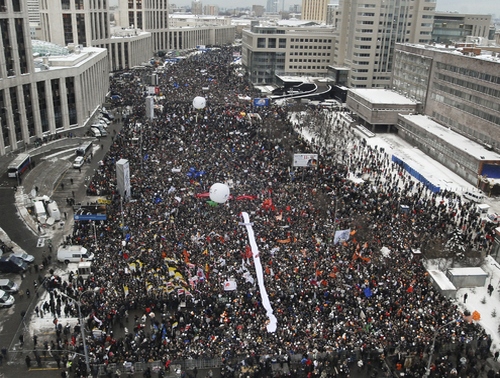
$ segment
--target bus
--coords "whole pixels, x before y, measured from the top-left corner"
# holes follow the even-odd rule
[[[8,177],[17,178],[15,177],[20,177],[24,172],[30,168],[32,163],[31,156],[28,154],[19,154],[8,166]]]
[[[88,141],[90,142],[85,142],[76,149],[76,155],[85,157],[89,155],[92,151],[93,147],[93,145],[92,141]]]

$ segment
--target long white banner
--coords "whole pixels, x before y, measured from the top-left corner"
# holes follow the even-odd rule
[[[273,313],[273,310],[269,300],[267,292],[264,283],[263,272],[258,249],[252,225],[252,223],[250,223],[249,216],[246,212],[241,212],[244,222],[240,224],[245,226],[247,231],[250,245],[253,257],[255,269],[257,277],[259,289],[261,294],[261,299],[264,307],[266,311],[266,315],[268,316],[269,322],[266,327],[268,332],[275,332],[277,327],[277,320]]]

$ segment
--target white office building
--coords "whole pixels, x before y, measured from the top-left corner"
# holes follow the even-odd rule
[[[79,131],[104,101],[109,85],[109,73],[106,49],[96,48],[69,49],[41,41],[31,41],[29,31],[28,10],[25,2],[6,0],[1,12],[0,27],[2,38],[0,42],[0,155],[22,149],[28,144],[43,138]]]
[[[334,24],[337,28],[337,42],[335,46],[334,66],[350,69],[346,86],[357,88],[366,88],[377,87],[388,88],[390,83],[395,43],[413,43],[426,44],[430,42],[432,37],[433,18],[436,5],[435,0],[340,0],[338,10]]]

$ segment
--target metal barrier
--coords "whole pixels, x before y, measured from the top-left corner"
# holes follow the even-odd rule
[[[128,374],[139,373],[144,372],[149,367],[154,374],[165,367],[161,361],[155,361],[153,362],[143,362],[116,364],[117,363],[104,364],[98,365],[97,374],[99,376],[104,376],[110,373],[116,373],[118,370],[124,377]],[[207,359],[201,358],[197,359],[175,360],[170,364],[169,371],[165,373],[165,377],[172,378],[180,377],[181,371],[192,370],[196,367],[199,371],[201,369],[220,368],[222,365],[222,358]]]

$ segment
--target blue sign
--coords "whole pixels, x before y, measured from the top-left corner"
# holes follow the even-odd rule
[[[74,216],[74,220],[77,221],[98,221],[107,220],[107,218],[106,214],[75,214]]]
[[[96,204],[98,205],[93,205],[81,206],[77,209],[75,209],[74,220],[77,221],[100,221],[107,220],[106,205],[104,204]]]
[[[269,106],[269,99],[267,98],[254,98],[253,103],[254,106]]]

